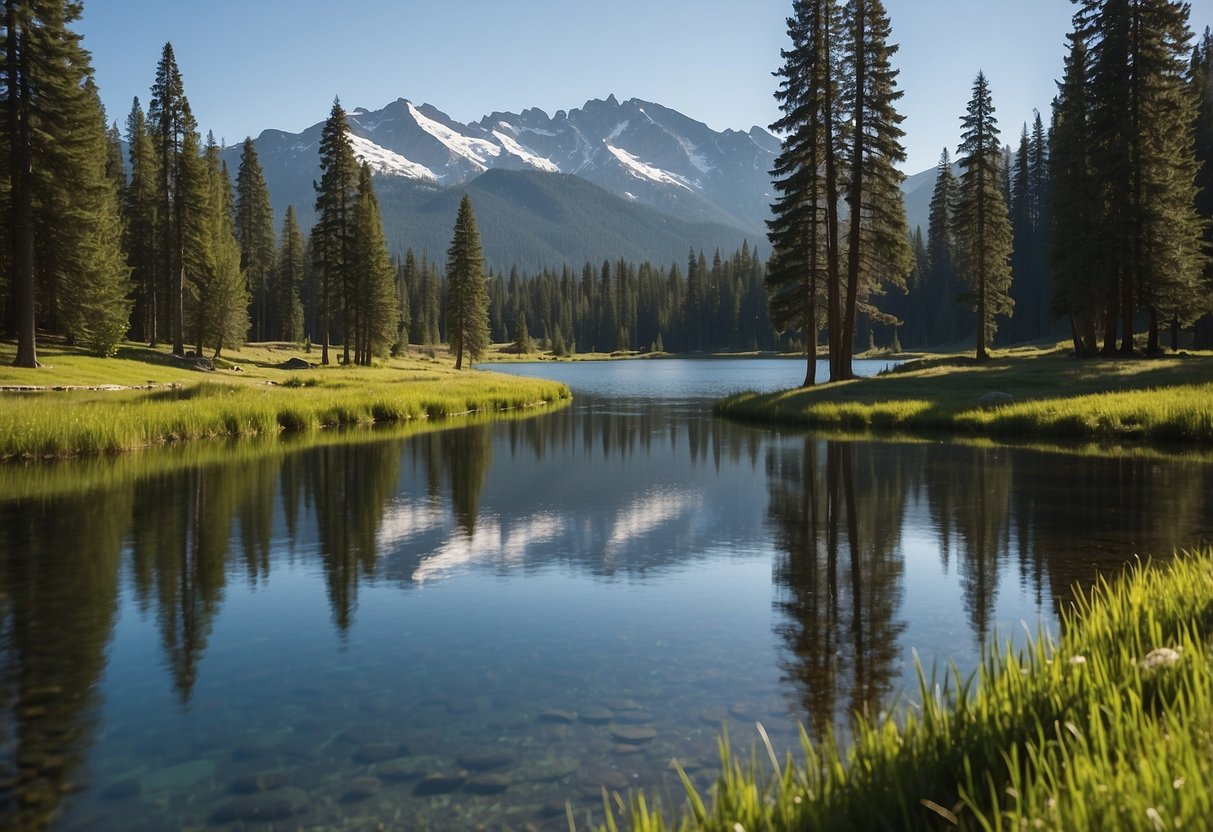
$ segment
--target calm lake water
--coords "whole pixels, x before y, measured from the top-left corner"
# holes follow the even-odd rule
[[[363,434],[331,445],[173,464],[167,453],[92,465],[0,469],[0,829],[42,830],[566,828],[566,801],[580,821],[599,815],[602,786],[681,794],[669,761],[676,756],[704,789],[714,780],[717,734],[726,725],[735,747],[750,748],[760,721],[780,748],[793,747],[799,721],[816,735],[860,710],[880,711],[914,688],[913,660],[971,668],[983,640],[1054,624],[1071,584],[1120,567],[1134,552],[1160,554],[1213,537],[1213,466],[1196,455],[1084,454],[942,442],[843,441],[736,425],[711,416],[711,399],[737,389],[789,387],[804,375],[798,361],[668,361],[512,365],[495,369],[565,380],[578,397],[571,407],[532,419],[479,424],[411,437]]]

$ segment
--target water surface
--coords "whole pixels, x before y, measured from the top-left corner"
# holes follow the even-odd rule
[[[985,639],[1053,623],[1072,583],[1118,569],[1134,552],[1162,554],[1211,537],[1213,468],[1200,458],[1063,453],[939,442],[848,442],[732,424],[710,415],[710,398],[742,388],[773,389],[800,381],[798,362],[668,361],[504,366],[567,381],[577,397],[573,407],[536,418],[165,468],[108,481],[54,494],[0,496],[0,829],[361,828],[566,828],[565,803],[584,821],[601,807],[600,787],[679,792],[668,763],[675,755],[704,788],[714,777],[716,737],[722,726],[746,749],[760,720],[781,748],[793,746],[799,721],[817,735],[859,710],[880,711],[913,683],[913,659],[971,667]]]

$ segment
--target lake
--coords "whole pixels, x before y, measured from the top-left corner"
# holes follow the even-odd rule
[[[674,756],[705,791],[715,777],[717,735],[725,727],[735,748],[750,749],[760,721],[781,751],[795,747],[799,723],[818,736],[862,710],[878,713],[916,692],[914,662],[972,669],[982,642],[1055,625],[1072,585],[1119,570],[1135,553],[1160,555],[1213,538],[1213,465],[1196,453],[1054,451],[942,440],[857,441],[733,424],[711,415],[712,400],[731,391],[793,386],[804,376],[800,361],[662,360],[493,366],[501,371],[560,379],[575,390],[571,407],[529,419],[476,423],[428,434],[361,431],[293,449],[290,443],[147,454],[119,460],[0,468],[0,828],[30,830],[497,828],[567,829],[566,802],[580,823],[600,817],[602,787],[680,795]],[[859,372],[876,373],[886,364],[857,362]]]

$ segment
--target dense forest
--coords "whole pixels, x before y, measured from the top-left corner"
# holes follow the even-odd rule
[[[1186,5],[1168,0],[1078,3],[1063,76],[1047,120],[1036,112],[1013,148],[1002,141],[990,82],[979,73],[963,117],[957,154],[941,154],[927,228],[907,228],[899,167],[905,160],[892,28],[880,0],[795,0],[776,94],[783,116],[773,127],[785,140],[775,168],[769,257],[750,244],[708,257],[691,242],[686,265],[644,262],[624,254],[596,262],[484,273],[489,337],[522,348],[535,341],[556,352],[807,350],[811,363],[824,342],[833,378],[847,378],[857,349],[953,346],[975,339],[979,359],[994,345],[1062,337],[1080,354],[1153,351],[1186,343],[1213,347],[1212,295],[1208,248],[1213,232],[1213,34],[1193,42]],[[222,349],[248,341],[318,342],[326,364],[330,346],[340,346],[340,361],[363,363],[414,344],[447,342],[450,280],[429,251],[388,252],[374,177],[354,152],[344,111],[336,101],[320,141],[322,179],[314,185],[316,226],[301,229],[294,209],[276,230],[265,181],[252,141],[243,142],[238,169],[230,171],[213,136],[200,134],[170,43],[154,71],[147,107],[136,98],[122,128],[106,119],[80,35],[72,28],[82,12],[77,1],[6,2],[0,85],[7,117],[0,138],[8,173],[0,183],[0,323],[18,345],[15,364],[36,367],[39,332],[108,356],[125,339],[169,344],[176,355]]]

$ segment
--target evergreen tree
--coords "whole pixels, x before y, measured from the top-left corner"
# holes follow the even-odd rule
[[[335,99],[330,115],[323,128],[320,143],[321,181],[315,184],[317,223],[311,235],[319,293],[318,323],[321,329],[323,364],[329,364],[330,328],[335,308],[339,306],[342,312],[343,362],[348,364],[350,347],[350,301],[354,275],[352,270],[355,209],[357,199],[358,167],[349,135],[346,115],[339,101]]]
[[[157,69],[148,116],[155,139],[158,162],[159,229],[162,277],[165,281],[163,313],[156,316],[166,326],[174,354],[182,354],[184,350],[184,317],[186,250],[189,224],[197,221],[190,217],[190,195],[184,193],[185,167],[196,161],[197,154],[187,152],[186,144],[192,143],[197,147],[197,126],[184,91],[184,86],[171,43],[165,43]]]
[[[162,298],[161,292],[163,259],[160,253],[158,236],[160,204],[158,194],[159,170],[155,144],[138,98],[135,98],[127,120],[125,136],[129,151],[130,175],[124,196],[125,246],[135,288],[135,301],[132,323],[135,337],[155,347],[161,325],[157,318]]]
[[[488,345],[488,299],[483,276],[483,254],[470,198],[466,193],[461,201],[451,244],[448,250],[447,273],[447,330],[451,348],[456,352],[456,369],[462,369],[464,353],[473,361],[480,357]]]
[[[838,127],[835,42],[839,23],[837,4],[828,0],[797,0],[786,24],[792,47],[782,52],[784,62],[777,75],[781,80],[775,95],[783,116],[771,128],[784,136],[784,145],[772,171],[776,196],[768,233],[773,250],[766,279],[770,319],[780,332],[803,332],[808,352],[805,387],[815,381],[817,336],[821,326],[818,303],[824,298],[830,343],[831,378],[838,369],[837,337],[840,331],[838,189]],[[691,257],[688,266],[685,319],[699,324],[699,285],[696,261]]]
[[[387,251],[379,203],[374,192],[370,167],[365,161],[360,168],[356,205],[351,270],[355,281],[346,304],[353,309],[355,364],[370,366],[373,356],[385,354],[397,335],[399,316],[395,285],[395,271]]]
[[[967,296],[976,312],[976,357],[980,362],[990,358],[986,347],[996,331],[995,316],[1012,314],[1013,302],[1009,294],[1011,279],[1012,230],[1000,183],[1003,154],[998,143],[997,123],[987,80],[983,72],[979,72],[973,86],[973,95],[962,121],[962,142],[959,150],[961,174],[955,222],[957,250],[960,272],[968,286]]]
[[[1194,124],[1195,151],[1199,169],[1197,177],[1197,213],[1205,221],[1204,244],[1207,252],[1213,244],[1213,30],[1207,27],[1194,48],[1190,71],[1190,84],[1197,109]],[[1213,349],[1213,314],[1208,314],[1213,303],[1213,268],[1206,267],[1204,299],[1201,310],[1207,313],[1197,321],[1194,333],[1194,347],[1201,349]],[[1173,348],[1178,348],[1177,338],[1173,338]]]
[[[198,354],[207,343],[214,347],[214,356],[219,358],[225,345],[243,344],[248,332],[248,296],[246,280],[240,267],[240,247],[236,239],[233,218],[234,200],[228,171],[220,158],[218,146],[210,135],[201,164],[193,160],[187,164],[184,182],[188,189],[196,170],[203,180],[202,197],[197,206],[198,224],[190,228],[187,273],[192,285],[193,324]],[[185,147],[188,154],[191,149],[192,141],[187,139]]]
[[[270,288],[271,301],[269,305],[272,326],[271,333],[277,340],[298,342],[304,337],[303,312],[300,296],[304,278],[304,268],[306,244],[299,226],[293,205],[288,205],[281,234],[281,246],[278,254],[273,283]]]
[[[262,169],[252,139],[245,137],[236,180],[235,226],[237,239],[240,245],[241,267],[248,282],[247,290],[252,302],[249,316],[252,322],[252,338],[257,341],[268,340],[272,328],[270,306],[272,293],[270,287],[273,278],[276,242],[274,237],[273,218],[269,194]]]
[[[1050,307],[1054,314],[1068,318],[1076,355],[1093,355],[1097,350],[1097,328],[1108,307],[1108,300],[1117,296],[1115,283],[1109,270],[1099,267],[1101,260],[1097,237],[1097,218],[1100,214],[1099,192],[1090,152],[1088,91],[1086,80],[1088,58],[1084,38],[1071,34],[1064,75],[1053,105],[1053,150],[1050,160],[1052,187],[1051,198],[1052,216],[1049,258],[1055,279]]]
[[[924,289],[929,299],[929,307],[932,311],[931,331],[934,343],[948,343],[961,337],[955,311],[959,288],[956,273],[954,223],[954,213],[957,196],[957,185],[948,149],[942,151],[930,204],[927,244],[928,265]]]
[[[904,176],[895,166],[906,158],[900,139],[904,134],[899,125],[903,119],[894,106],[903,94],[896,87],[897,71],[890,62],[899,47],[888,42],[892,30],[882,0],[849,0],[844,10],[850,38],[844,63],[846,76],[845,97],[851,117],[848,124],[849,149],[845,160],[848,176],[846,199],[849,207],[846,286],[837,374],[831,378],[853,378],[852,361],[856,314],[861,308],[872,317],[876,311],[868,302],[871,295],[881,292],[881,282],[903,288],[912,263],[901,186]]]
[[[515,354],[524,355],[531,353],[534,348],[528,329],[524,310],[519,309],[515,325],[514,350]],[[561,350],[559,354],[563,354],[563,336],[558,329],[556,339],[561,344]]]
[[[117,280],[109,250],[120,230],[110,204],[95,189],[111,186],[105,179],[104,121],[97,128],[100,108],[91,82],[92,72],[89,56],[71,25],[80,18],[81,4],[67,0],[4,0],[4,60],[0,69],[6,119],[0,142],[9,165],[2,228],[6,242],[10,327],[18,337],[14,366],[37,368],[36,328],[39,304],[52,320],[60,311],[59,300],[75,294],[80,274],[74,269],[92,254],[102,254],[106,263],[85,265]]]
[[[1081,0],[1075,21],[1077,35],[1085,40],[1089,58],[1087,80],[1089,88],[1092,163],[1100,184],[1102,214],[1097,219],[1099,264],[1115,277],[1118,290],[1114,308],[1111,302],[1105,330],[1105,351],[1113,348],[1119,319],[1121,353],[1133,352],[1134,317],[1139,308],[1149,315],[1149,350],[1157,350],[1160,319],[1192,311],[1206,264],[1201,245],[1202,226],[1195,209],[1197,167],[1192,132],[1196,111],[1185,80],[1189,53],[1188,4],[1171,0]]]
[[[63,290],[60,295],[64,332],[98,356],[111,356],[126,334],[130,319],[130,269],[122,246],[123,228],[120,213],[118,179],[111,167],[113,144],[106,129],[104,111],[95,87],[89,82],[84,91],[87,104],[91,105],[92,119],[74,126],[80,149],[80,165],[73,170],[58,171],[61,184],[71,183],[71,201],[62,205],[59,221],[61,233],[55,235],[59,250],[57,258]]]

